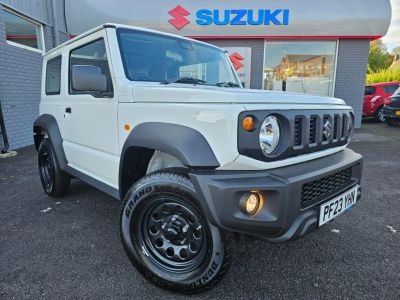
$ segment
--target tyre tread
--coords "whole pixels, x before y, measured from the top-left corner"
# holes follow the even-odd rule
[[[220,283],[228,271],[233,260],[234,250],[235,250],[233,233],[224,231],[221,231],[221,239],[224,244],[224,258],[220,270],[216,276],[205,284],[200,286],[183,286],[179,284],[174,284],[156,276],[137,263],[136,263],[134,258],[127,249],[123,242],[123,245],[128,256],[133,264],[148,281],[164,289],[175,291],[184,294],[196,294],[205,292],[213,288]],[[121,218],[126,204],[129,199],[131,194],[140,186],[156,180],[165,179],[180,183],[193,190],[195,189],[188,175],[188,171],[183,168],[170,168],[172,169],[167,169],[148,174],[136,182],[128,191],[121,204],[121,209],[120,216]]]
[[[68,193],[70,187],[70,183],[71,179],[69,175],[61,170],[56,160],[53,148],[50,142],[47,138],[44,138],[41,142],[38,149],[38,153],[40,153],[42,147],[45,147],[50,151],[54,165],[55,170],[54,171],[54,179],[53,188],[51,192],[49,193],[45,192],[50,196],[56,198],[62,197]]]

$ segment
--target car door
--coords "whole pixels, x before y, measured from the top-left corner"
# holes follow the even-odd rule
[[[64,149],[69,166],[116,189],[118,185],[119,151],[117,120],[118,100],[114,91],[113,72],[106,40],[106,33],[104,29],[73,44],[68,51],[68,60],[65,75],[68,79],[68,85],[61,109],[62,117],[60,130],[62,135]],[[75,65],[84,66],[96,66],[107,78],[107,93],[94,93],[90,91],[77,91],[71,81],[72,69]]]

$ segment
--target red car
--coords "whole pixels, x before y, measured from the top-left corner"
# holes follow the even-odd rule
[[[393,95],[396,90],[400,87],[400,82],[391,82],[387,83],[382,83],[372,84],[365,86],[365,92],[363,110],[363,117],[374,117],[379,121],[384,123],[385,119],[383,112],[383,107],[386,101],[390,101],[389,97]]]

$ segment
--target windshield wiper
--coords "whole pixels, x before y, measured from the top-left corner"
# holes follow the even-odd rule
[[[241,86],[237,84],[232,82],[222,82],[215,84],[216,86],[223,87],[239,87]]]
[[[207,83],[208,82],[197,78],[189,77],[181,77],[179,78],[167,80],[162,81],[161,84],[181,83],[188,84],[201,84],[203,85]]]

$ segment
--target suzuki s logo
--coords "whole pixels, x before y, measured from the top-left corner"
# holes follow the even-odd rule
[[[234,67],[235,71],[238,70],[244,66],[245,65],[241,62],[244,61],[244,57],[243,57],[238,53],[236,52],[229,57]]]
[[[326,139],[327,139],[331,136],[332,132],[332,125],[330,121],[331,120],[327,120],[323,126],[323,134]]]
[[[178,5],[167,13],[174,17],[173,19],[169,19],[168,22],[173,25],[173,26],[179,30],[180,30],[190,23],[190,21],[184,16],[188,16],[191,14],[187,10],[180,5]]]
[[[289,25],[289,17],[290,9],[277,9],[273,10],[267,9],[259,9],[255,10],[251,9],[237,9],[215,10],[201,9],[196,12],[196,23],[203,26],[212,25],[220,25],[218,26],[232,25]],[[180,5],[178,5],[167,13],[174,18],[168,20],[169,23],[179,30],[180,30],[191,22],[186,17],[192,14]]]

